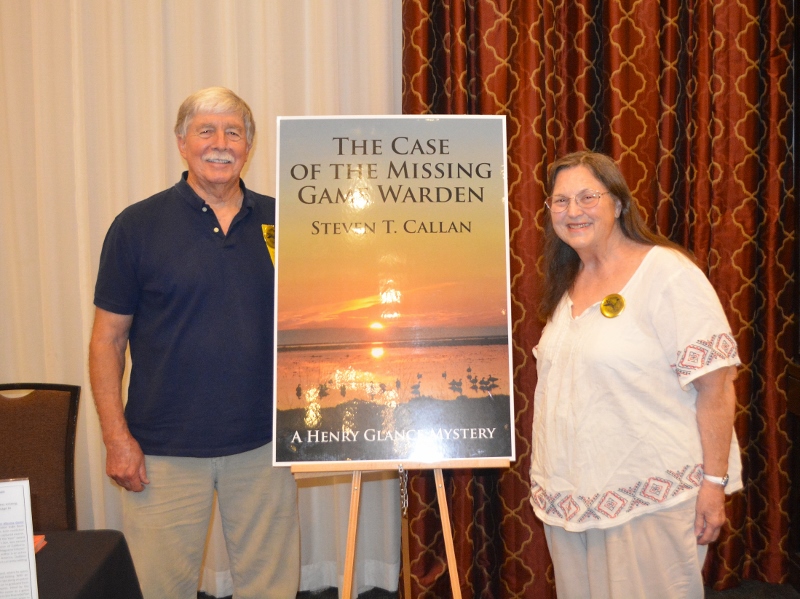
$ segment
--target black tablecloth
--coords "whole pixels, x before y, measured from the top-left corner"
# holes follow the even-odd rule
[[[40,599],[142,599],[142,595],[127,544],[122,533],[114,530],[89,530],[85,531],[69,531],[45,532],[46,545],[36,554],[37,579]]]

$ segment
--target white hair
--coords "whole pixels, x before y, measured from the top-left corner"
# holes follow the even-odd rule
[[[174,131],[177,137],[184,138],[189,124],[195,115],[199,113],[224,114],[235,113],[241,116],[245,126],[247,145],[252,146],[255,130],[255,122],[250,109],[246,102],[228,88],[222,87],[210,87],[197,91],[184,100],[179,109]]]

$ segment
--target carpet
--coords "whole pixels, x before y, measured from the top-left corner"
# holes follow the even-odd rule
[[[706,588],[706,599],[800,599],[800,593],[791,586],[764,583],[748,580],[744,580],[740,586],[724,591],[713,591]],[[338,592],[336,588],[333,587],[312,592],[308,591],[301,592],[297,595],[297,599],[338,599]],[[392,592],[376,588],[359,595],[357,599],[398,599],[398,591]],[[198,599],[232,599],[231,597],[217,598],[198,592]]]
[[[334,586],[316,591],[304,591],[297,594],[297,599],[338,599],[338,591]],[[377,588],[374,588],[359,595],[357,599],[398,599],[398,591],[392,592]],[[221,598],[217,598],[198,591],[198,599],[232,599],[231,596]]]
[[[740,586],[724,591],[716,591],[706,590],[706,599],[800,599],[800,593],[790,585],[782,585],[765,583],[749,580],[744,580]]]

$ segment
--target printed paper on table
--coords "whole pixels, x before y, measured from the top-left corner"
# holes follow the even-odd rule
[[[32,520],[29,479],[0,480],[0,595],[5,598],[14,599],[39,599],[38,591]]]

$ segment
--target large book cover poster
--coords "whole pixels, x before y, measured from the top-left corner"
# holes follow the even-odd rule
[[[274,440],[275,463],[285,465],[324,461],[399,461],[424,462],[484,458],[515,458],[511,354],[505,120],[495,116],[381,117],[280,118],[278,122],[278,212],[274,234],[276,267],[276,342]]]

